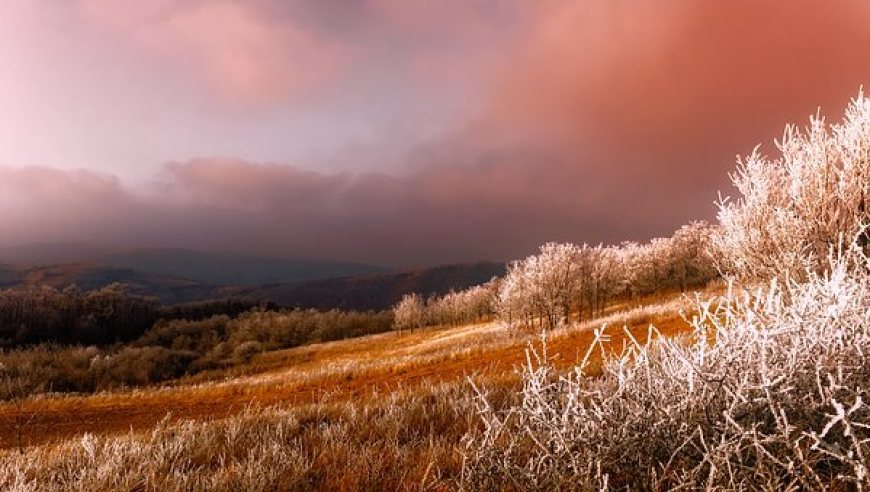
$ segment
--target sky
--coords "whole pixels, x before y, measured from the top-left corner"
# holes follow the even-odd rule
[[[543,242],[614,243],[668,235],[689,220],[715,220],[717,194],[733,195],[728,176],[737,157],[757,146],[775,156],[774,142],[788,122],[803,126],[818,110],[835,122],[862,85],[870,86],[870,4],[862,0],[732,0],[719,2],[691,0],[227,0],[0,0],[0,246],[50,242],[86,242],[124,247],[174,247],[251,252],[305,259],[356,261],[389,266],[418,266],[465,261],[514,259],[531,253]]]

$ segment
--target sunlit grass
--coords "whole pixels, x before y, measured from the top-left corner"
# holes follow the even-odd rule
[[[2,445],[10,450],[0,462],[0,487],[49,485],[71,491],[83,486],[117,488],[136,487],[182,489],[191,487],[260,489],[313,486],[352,490],[375,481],[413,489],[422,483],[449,490],[457,485],[462,467],[461,438],[477,425],[469,376],[499,401],[513,400],[526,347],[539,343],[541,333],[492,322],[456,327],[441,327],[376,335],[261,354],[252,360],[241,375],[207,379],[191,378],[163,386],[82,396],[45,395],[24,401],[16,407],[0,406],[0,421],[16,413],[35,416],[24,431],[26,448],[21,456],[8,429],[2,436]],[[565,369],[577,364],[592,340],[592,328],[602,324],[625,325],[642,340],[652,322],[671,335],[690,329],[678,312],[687,302],[677,295],[662,303],[613,313],[602,319],[557,329],[548,334],[549,351],[556,365]],[[175,457],[163,464],[158,475],[147,464],[168,453]],[[623,339],[614,336],[604,352],[621,350]],[[226,434],[237,428],[246,428],[241,443]],[[87,469],[83,476],[72,477],[71,469]],[[277,474],[259,467],[279,467],[285,471]],[[315,426],[297,423],[319,421]]]

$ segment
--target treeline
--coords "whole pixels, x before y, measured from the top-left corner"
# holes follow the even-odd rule
[[[668,290],[684,291],[692,287],[703,285],[719,276],[716,266],[716,249],[712,247],[715,229],[705,222],[699,221],[684,225],[669,238],[656,238],[645,244],[626,242],[616,246],[596,246],[549,243],[541,247],[540,253],[511,264],[496,301],[495,309],[500,319],[510,324],[538,325],[552,327],[575,320],[579,322],[600,315],[610,303],[620,300],[630,302],[642,296]]]
[[[0,291],[0,401],[41,392],[88,392],[151,384],[205,371],[221,371],[247,362],[260,352],[294,347],[314,342],[325,342],[392,330],[394,317],[391,311],[356,312],[279,309],[273,304],[244,300],[216,300],[161,307],[153,299],[127,295],[121,285],[111,287],[85,292],[73,287],[65,290],[41,289],[18,291]]]
[[[485,284],[456,292],[452,291],[443,296],[431,296],[427,299],[423,299],[419,294],[409,294],[404,296],[394,309],[396,329],[411,329],[439,325],[457,325],[471,323],[486,320],[494,315],[493,306],[502,279],[494,278]]]
[[[668,238],[657,238],[645,244],[626,242],[616,246],[597,246],[550,243],[542,246],[540,253],[511,263],[505,277],[471,289],[425,300],[416,294],[406,295],[394,308],[398,328],[415,328],[430,325],[468,323],[495,315],[508,324],[538,325],[551,327],[574,320],[579,321],[599,315],[611,303],[618,300],[633,301],[643,296],[670,289],[683,291],[706,283],[719,276],[716,266],[718,250],[712,246],[716,229],[703,221],[686,224]]]
[[[89,392],[151,384],[211,370],[224,370],[250,361],[252,357],[263,351],[290,348],[314,342],[323,342],[389,331],[393,325],[392,312],[353,312],[301,310],[268,311],[255,309],[234,317],[222,314],[198,320],[176,319],[172,320],[162,319],[131,342],[109,346],[65,346],[54,344],[0,351],[0,401],[41,392]]]
[[[72,286],[60,291],[50,288],[0,291],[0,347],[9,348],[42,343],[103,345],[134,340],[150,328],[159,320],[172,320],[177,319],[198,320],[217,315],[235,316],[255,308],[274,308],[274,304],[242,299],[204,301],[168,306],[160,306],[155,299],[127,294],[123,285],[114,284],[101,289],[84,291]]]

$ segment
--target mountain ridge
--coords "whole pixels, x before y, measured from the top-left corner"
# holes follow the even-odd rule
[[[128,268],[149,274],[183,278],[209,284],[251,286],[276,283],[295,283],[328,278],[386,273],[392,270],[383,267],[351,262],[294,259],[276,256],[217,251],[203,251],[181,248],[142,248],[107,254],[88,259],[87,263],[102,266]]]
[[[275,283],[295,283],[328,278],[371,275],[396,271],[390,268],[353,262],[302,259],[263,254],[244,253],[231,251],[209,251],[172,247],[122,248],[83,242],[39,243],[9,247],[0,247],[0,263],[24,268],[51,267],[75,264],[135,270],[144,274],[185,279],[209,285],[229,285],[252,286]]]
[[[503,275],[506,269],[505,263],[478,262],[448,265],[372,275],[340,277],[293,283],[278,283],[249,286],[215,285],[182,278],[149,274],[127,268],[98,266],[78,263],[74,264],[28,267],[0,264],[0,289],[22,289],[48,287],[60,290],[73,285],[85,290],[99,289],[114,284],[123,284],[130,294],[155,298],[164,305],[213,299],[247,298],[275,303],[291,308],[314,309],[377,310],[388,309],[408,293],[418,293],[424,296],[437,295],[483,283],[495,276]]]

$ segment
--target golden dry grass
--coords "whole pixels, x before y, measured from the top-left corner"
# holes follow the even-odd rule
[[[518,331],[492,322],[459,327],[433,328],[410,332],[381,334],[357,339],[333,342],[262,354],[245,369],[250,374],[219,381],[183,380],[164,387],[84,396],[46,396],[0,407],[0,422],[17,422],[25,415],[28,420],[20,435],[24,445],[57,442],[87,433],[107,434],[150,429],[168,417],[170,421],[219,419],[243,413],[252,405],[265,407],[278,405],[288,407],[327,402],[367,401],[401,390],[409,390],[437,383],[461,383],[472,373],[485,380],[503,379],[525,360],[524,348],[540,334]],[[584,355],[592,339],[591,327],[603,322],[627,324],[635,337],[645,340],[649,323],[654,323],[662,334],[669,335],[686,331],[688,326],[678,313],[681,302],[672,300],[656,310],[636,310],[553,332],[548,341],[548,351],[558,368],[576,365]],[[0,448],[10,448],[18,445],[17,425],[5,425],[0,428]],[[615,329],[609,345],[613,350],[621,348],[625,334]]]

